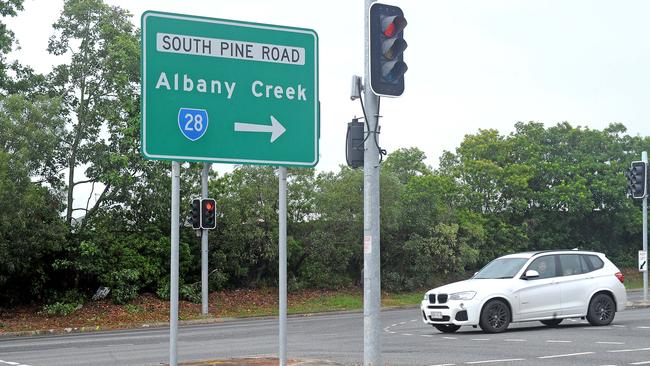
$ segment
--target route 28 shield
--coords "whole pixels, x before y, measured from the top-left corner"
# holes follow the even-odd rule
[[[182,134],[191,141],[195,141],[201,138],[207,130],[209,120],[207,111],[204,109],[180,108],[178,115],[178,124]]]

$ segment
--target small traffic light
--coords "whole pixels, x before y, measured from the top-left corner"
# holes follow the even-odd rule
[[[370,85],[372,92],[377,95],[393,97],[400,96],[404,90],[404,75],[408,68],[404,60],[403,53],[408,46],[403,36],[403,31],[407,24],[403,12],[399,7],[377,3],[373,3],[370,8],[369,20],[370,24]]]
[[[631,163],[631,167],[628,173],[628,193],[634,198],[642,198],[646,197],[647,193],[647,164],[642,161],[636,161]]]
[[[214,199],[206,198],[201,200],[201,225],[203,229],[216,229],[216,202]]]
[[[191,217],[191,221],[193,229],[201,229],[201,216],[200,218],[201,210],[201,200],[199,199],[194,199],[193,198],[191,207],[192,207]]]

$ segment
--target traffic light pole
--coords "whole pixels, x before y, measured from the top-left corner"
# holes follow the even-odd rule
[[[177,366],[177,350],[179,291],[179,242],[180,188],[180,163],[176,161],[172,161],[171,210],[171,262],[170,285],[170,366]]]
[[[280,167],[279,170],[279,366],[287,366],[287,335],[286,331],[287,325],[287,167]]]
[[[202,315],[208,315],[208,234],[209,230],[203,228],[201,239],[201,278],[202,300]],[[201,176],[201,198],[208,198],[208,178],[211,163],[204,163]]]
[[[364,14],[365,22],[365,76],[364,101],[367,123],[364,158],[364,236],[363,240],[364,254],[363,277],[364,303],[364,366],[382,366],[381,348],[380,289],[380,234],[379,225],[380,217],[379,188],[380,168],[379,161],[380,153],[377,144],[378,136],[373,135],[378,129],[378,97],[372,91],[369,84],[371,79],[370,70],[370,7],[375,0],[365,0]]]
[[[648,223],[647,206],[648,194],[646,194],[643,199],[643,251],[645,251],[647,256],[648,250]],[[644,301],[648,301],[648,272],[647,270],[643,272],[643,291]],[[647,167],[648,159],[647,152],[643,150],[642,155],[642,161],[646,163]],[[648,181],[647,171],[646,173],[646,181]]]

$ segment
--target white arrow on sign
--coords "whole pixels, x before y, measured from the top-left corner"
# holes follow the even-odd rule
[[[271,125],[265,125],[239,122],[235,122],[234,126],[234,130],[238,132],[271,132],[271,138],[270,142],[272,143],[283,134],[286,130],[282,124],[273,116],[270,116],[271,121]]]

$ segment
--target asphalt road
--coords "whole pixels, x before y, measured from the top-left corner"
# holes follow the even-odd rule
[[[443,334],[421,322],[418,309],[403,309],[382,312],[382,353],[386,365],[456,366],[461,365],[548,365],[650,365],[650,309],[634,309],[618,313],[612,325],[604,327],[591,327],[584,320],[565,321],[556,329],[543,326],[537,322],[514,324],[507,332],[500,334],[486,334],[477,329],[465,327],[453,334]],[[158,365],[168,361],[168,327],[110,332],[86,333],[37,337],[0,338],[0,366],[9,365],[50,366],[65,365]],[[275,356],[277,352],[277,319],[248,319],[213,324],[181,327],[179,341],[179,362],[250,356]],[[345,365],[358,365],[362,363],[363,351],[363,316],[359,312],[301,317],[290,317],[288,323],[288,354],[290,358],[331,360]]]

